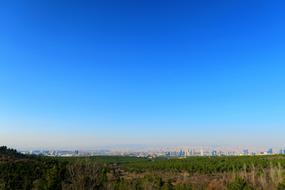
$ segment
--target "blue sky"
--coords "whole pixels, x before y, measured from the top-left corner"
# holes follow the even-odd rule
[[[0,1],[0,143],[15,147],[90,147],[117,144],[153,144],[184,143],[223,144],[253,146],[265,145],[272,146],[285,146],[284,134],[285,96],[285,52],[285,24],[284,1],[246,1],[222,0],[214,1],[206,0],[174,1],[144,0],[55,1]]]

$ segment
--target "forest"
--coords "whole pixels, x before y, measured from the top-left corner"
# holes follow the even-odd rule
[[[127,189],[144,190],[213,190],[243,190],[257,189],[264,190],[285,189],[285,156],[281,155],[259,156],[238,156],[226,157],[222,156],[212,157],[190,157],[181,159],[162,157],[152,159],[148,158],[143,158],[120,156],[69,157],[65,158],[61,157],[51,157],[22,155],[15,150],[2,146],[0,149],[0,190],[91,190],[95,189],[102,190],[123,190]]]

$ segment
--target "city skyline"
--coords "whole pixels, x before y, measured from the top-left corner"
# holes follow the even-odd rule
[[[154,148],[139,146],[133,146],[132,148],[122,147],[118,147],[114,148],[110,147],[92,149],[88,150],[68,149],[34,149],[18,150],[20,153],[28,155],[34,155],[55,156],[59,157],[88,156],[122,156],[145,157],[153,157],[151,158],[160,157],[185,157],[200,156],[204,157],[213,156],[253,156],[276,155],[285,155],[285,148],[276,149],[272,148],[258,150],[258,149],[252,150],[254,149],[240,148],[213,147],[200,147],[187,146],[181,147],[160,147]]]
[[[230,1],[226,0],[178,1],[115,0],[99,1],[40,1],[0,2],[0,145],[19,148],[62,148],[87,149],[92,147],[140,144],[150,146],[184,144],[253,147],[282,147],[285,143],[284,135],[285,95],[285,53],[284,2],[263,0],[259,1]]]

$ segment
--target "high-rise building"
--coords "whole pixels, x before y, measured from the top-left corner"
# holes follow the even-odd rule
[[[269,148],[267,152],[267,154],[273,154],[273,149],[271,148]]]
[[[190,149],[192,150],[189,149],[189,153],[191,157],[192,156],[194,155],[194,150]]]
[[[204,156],[204,152],[202,148],[200,151],[200,156]]]
[[[181,157],[185,156],[185,152],[183,150],[179,150],[178,155],[180,157]]]
[[[183,152],[185,152],[185,155],[186,157],[190,156],[190,152],[189,149],[187,149]]]

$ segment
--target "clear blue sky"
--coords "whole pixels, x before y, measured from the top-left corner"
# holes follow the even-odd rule
[[[0,6],[0,143],[15,147],[87,147],[117,144],[148,144],[179,143],[228,144],[252,146],[264,145],[273,146],[285,146],[285,118],[285,22],[284,1],[242,0],[201,0],[179,1],[157,0],[133,0],[57,1],[14,1],[2,0]]]

